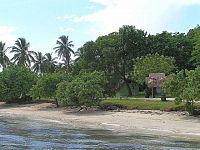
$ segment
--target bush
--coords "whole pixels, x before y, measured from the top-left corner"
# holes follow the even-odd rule
[[[62,82],[58,84],[58,88],[56,92],[56,96],[60,105],[65,106],[77,106],[81,105],[79,103],[78,96],[75,90],[75,89],[77,85],[74,81],[70,82],[65,81],[63,82]]]
[[[82,73],[78,75],[75,79],[70,82],[65,82],[61,83],[58,85],[57,96],[58,99],[61,104],[66,106],[80,106],[84,105],[85,106],[89,106],[96,105],[99,101],[100,98],[103,97],[104,87],[106,83],[106,80],[104,74],[96,71],[95,71],[91,73]]]
[[[195,101],[199,101],[200,99],[200,67],[198,67],[194,70],[189,70],[191,71],[185,70],[181,71],[176,74],[174,74],[170,75],[168,79],[163,83],[163,89],[172,96],[176,97],[176,101],[178,102],[185,101],[186,103],[185,107],[188,112],[192,115],[195,115],[194,104]]]
[[[42,75],[37,82],[36,85],[35,85],[31,88],[31,92],[30,93],[32,97],[33,95],[33,98],[41,98],[39,97],[48,98],[54,98],[56,100],[56,104],[58,104],[56,98],[56,94],[57,86],[60,82],[65,81],[69,81],[71,78],[67,74],[63,73],[50,73],[52,74],[47,73],[47,74]]]
[[[1,72],[0,75],[0,99],[9,103],[21,102],[26,101],[32,99],[28,95],[31,88],[36,82],[37,78],[37,76],[28,69],[24,67],[16,66],[11,66]]]

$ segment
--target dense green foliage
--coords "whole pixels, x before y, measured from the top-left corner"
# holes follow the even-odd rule
[[[116,93],[116,89],[120,86],[121,83],[126,83],[129,94],[127,95],[132,96],[133,94],[131,90],[130,83],[132,82],[131,77],[131,71],[133,67],[133,58],[139,57],[143,55],[147,54],[145,50],[147,34],[143,30],[139,30],[132,26],[124,26],[118,30],[120,32],[115,32],[104,36],[98,37],[95,42],[88,42],[79,49],[80,53],[80,58],[78,62],[78,66],[82,69],[86,69],[92,71],[103,71],[108,79],[107,90],[107,95],[112,96]]]
[[[76,74],[83,69],[93,71],[103,71],[108,79],[108,82],[106,87],[107,95],[111,96],[115,95],[117,90],[121,85],[125,83],[129,92],[128,96],[134,95],[132,94],[130,85],[136,82],[136,78],[132,78],[132,73],[134,70],[134,59],[142,57],[141,59],[150,54],[158,54],[173,59],[169,61],[174,63],[171,67],[175,66],[172,71],[174,72],[178,70],[185,69],[194,69],[195,65],[195,62],[191,63],[192,57],[192,53],[194,49],[194,44],[188,35],[183,33],[175,33],[163,32],[159,34],[153,35],[148,35],[145,31],[136,29],[134,26],[122,26],[118,32],[111,33],[107,35],[98,37],[96,41],[86,42],[79,50],[79,57],[74,65]],[[161,64],[157,63],[157,70],[165,72],[170,73],[168,70],[164,71],[158,67],[164,68]],[[143,82],[141,79],[139,83]],[[154,65],[150,68],[155,67]],[[174,62],[173,57],[175,60]],[[152,64],[153,62],[148,65]],[[145,79],[142,77],[143,80]]]
[[[58,85],[57,96],[57,97],[62,105],[73,106],[83,106],[81,105],[87,106],[91,106],[96,104],[99,102],[99,98],[101,98],[103,97],[105,82],[106,84],[106,79],[103,73],[95,71],[90,73],[84,72],[81,73],[70,82],[64,81],[66,82],[63,82]]]
[[[161,55],[173,57],[175,58],[176,64],[178,70],[187,69],[191,69],[195,66],[191,63],[192,52],[194,48],[194,46],[190,39],[186,34],[182,33],[170,33],[165,31],[159,34],[153,35],[149,35],[148,40],[149,44],[148,47],[151,54],[153,53],[157,53]]]
[[[70,79],[70,77],[63,73],[53,73],[49,74],[45,74],[39,78],[36,84],[36,85],[33,86],[30,93],[32,94],[30,95],[34,97],[32,98],[42,98],[40,97],[47,98],[54,98],[56,100],[56,104],[57,104],[56,95],[57,86],[60,82],[65,81],[71,80]]]
[[[25,100],[28,95],[30,90],[35,83],[37,78],[35,74],[28,69],[24,67],[16,66],[11,66],[7,68],[3,70],[4,71],[0,73],[0,99],[5,101],[8,102],[17,102]]]
[[[176,73],[171,74],[168,76],[166,81],[162,84],[162,88],[164,89],[165,93],[169,94],[172,98],[173,97],[177,98],[178,101],[179,98],[177,97],[180,97],[182,93],[183,93],[185,88],[186,82],[185,72],[183,70],[179,72],[175,74]]]
[[[198,66],[200,61],[200,28],[199,24],[196,28],[190,30],[189,29],[188,36],[193,44],[194,48],[193,46],[192,57],[191,61],[195,64],[193,65]]]
[[[163,85],[163,89],[168,93],[177,98],[177,101],[186,101],[186,107],[191,114],[195,114],[195,111],[193,107],[194,101],[199,101],[200,99],[200,69],[198,66],[195,70],[185,71],[181,71],[176,74],[172,74],[169,78],[169,79],[165,81]]]
[[[133,74],[133,79],[139,83],[142,84],[144,83],[146,76],[147,78],[150,73],[165,73],[167,75],[174,69],[174,65],[175,61],[174,58],[161,55],[157,54],[153,55],[149,54],[148,55],[140,57],[141,58],[136,58],[134,63]]]
[[[169,76],[163,86],[168,95],[175,97],[180,100],[185,100],[193,105],[193,101],[199,99],[199,72],[200,52],[200,27],[198,26],[187,33],[170,33],[166,31],[153,35],[149,34],[143,30],[137,29],[133,26],[123,26],[116,32],[110,33],[106,35],[98,37],[95,41],[88,41],[75,52],[73,49],[73,42],[69,40],[69,37],[64,35],[59,37],[55,44],[54,50],[58,57],[53,57],[52,52],[44,54],[38,52],[30,51],[30,43],[24,38],[18,38],[12,47],[6,48],[4,43],[0,41],[0,67],[4,70],[1,74],[0,89],[0,96],[3,100],[18,99],[29,93],[30,87],[32,97],[53,98],[58,98],[61,105],[74,105],[78,106],[83,105],[89,106],[99,101],[99,98],[105,96],[114,97],[120,88],[125,85],[127,92],[127,96],[133,96],[134,92],[133,88],[137,83],[142,91],[145,88],[143,84],[146,76],[150,73],[156,73],[160,72],[165,73]],[[27,67],[20,70],[16,66],[6,69],[10,64]],[[10,52],[15,55],[9,61],[6,52]],[[30,71],[36,72],[38,76],[36,85],[32,86],[35,82],[35,74]],[[75,60],[72,60],[72,54],[76,55]],[[7,71],[14,75],[8,77]],[[18,72],[22,73],[19,78]],[[22,74],[26,69],[27,73]],[[22,88],[17,87],[22,86]],[[15,90],[10,90],[12,88]]]

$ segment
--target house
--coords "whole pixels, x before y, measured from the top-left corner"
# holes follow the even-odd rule
[[[148,78],[147,76],[146,83],[147,81],[147,86],[152,88],[153,87],[160,87],[161,83],[166,79],[165,73],[150,73]]]
[[[152,89],[152,97],[154,93],[154,91],[157,91],[155,92],[159,94],[163,93],[160,87],[162,82],[166,79],[165,73],[151,73],[150,72],[149,77],[146,78],[146,83],[148,88]]]
[[[123,97],[127,97],[129,93],[128,92],[127,86],[123,81],[117,89],[116,92],[116,97],[118,98]],[[129,85],[131,89],[133,96],[138,94],[139,92],[139,86],[135,83],[130,84],[132,83],[129,84]]]

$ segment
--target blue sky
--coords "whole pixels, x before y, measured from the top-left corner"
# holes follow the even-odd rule
[[[31,49],[36,51],[49,52],[53,52],[57,38],[62,35],[68,35],[75,45],[74,49],[75,51],[87,41],[96,39],[99,35],[103,35],[117,30],[123,25],[134,25],[138,28],[153,34],[166,30],[172,32],[178,31],[181,32],[186,32],[200,23],[200,0],[166,0],[168,1],[160,0],[121,0],[0,0],[1,3],[0,8],[0,40],[6,42],[7,46],[11,46],[18,37],[24,37],[31,43]]]

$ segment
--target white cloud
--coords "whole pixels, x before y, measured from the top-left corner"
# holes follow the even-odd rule
[[[182,1],[183,4],[188,5],[200,4],[200,0],[179,0]]]
[[[143,0],[89,0],[91,3],[95,3],[107,6],[110,5],[117,5],[121,2],[119,1],[124,1],[125,4],[127,1],[129,1],[135,3],[137,3]],[[166,0],[168,1],[164,3],[174,3],[172,2],[176,3],[190,5],[196,4],[200,4],[200,0],[172,0],[174,1],[170,0]],[[154,3],[156,6],[155,1],[156,0],[152,0],[151,2],[150,0],[150,3]],[[160,0],[160,2],[164,4],[163,1]],[[146,0],[147,3],[149,0]],[[159,2],[158,0],[157,2]]]
[[[153,33],[160,32],[164,30],[171,30],[167,28],[171,20],[176,19],[174,18],[179,17],[181,8],[185,7],[188,5],[200,4],[200,0],[166,0],[168,1],[160,0],[88,0],[92,3],[103,5],[104,7],[103,9],[96,11],[88,15],[81,16],[77,17],[77,16],[72,18],[73,22],[79,23],[84,22],[93,23],[93,28],[95,25],[97,30],[96,35],[101,35],[116,31],[123,25],[134,25],[138,28],[147,30],[148,32]],[[94,33],[94,29],[92,28],[91,33]],[[90,29],[88,29],[88,33],[89,31]]]
[[[58,29],[62,32],[75,32],[75,29],[70,27],[61,27]]]
[[[77,16],[75,15],[66,15],[64,16],[59,16],[55,18],[58,20],[69,20],[74,18],[75,17]]]
[[[93,5],[91,5],[87,7],[87,9],[92,10],[94,10],[96,7]]]
[[[16,33],[15,35],[16,29],[16,27],[10,26],[0,26],[0,41],[2,41],[6,43],[6,46],[12,46],[14,43],[16,39]]]
[[[16,31],[16,27],[8,26],[0,26],[0,34],[3,34],[12,33]]]
[[[120,0],[89,0],[90,2],[97,3],[99,4],[109,6],[107,5],[112,5],[118,2]]]
[[[148,0],[118,0],[114,2],[107,1],[106,0],[102,1],[98,0],[92,0],[94,3],[94,1],[100,4],[105,4],[105,8],[92,14],[85,16],[77,17],[73,20],[76,22],[92,22],[97,24],[99,28],[103,28],[103,34],[114,31],[119,30],[117,29],[123,25],[134,25],[139,28],[150,30],[152,32],[154,32],[160,28],[162,23],[167,21],[166,20],[165,12],[168,12],[169,6],[170,8],[171,3],[168,2],[168,6],[167,4],[163,4],[163,1],[157,0],[150,1]],[[107,5],[106,4],[106,2],[108,2]]]

